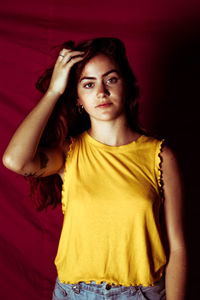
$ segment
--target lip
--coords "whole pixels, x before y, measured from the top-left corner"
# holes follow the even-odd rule
[[[108,107],[112,105],[112,103],[110,102],[106,102],[108,103],[102,103],[97,106],[97,107],[102,108]]]

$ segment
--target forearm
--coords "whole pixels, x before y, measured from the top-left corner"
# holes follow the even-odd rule
[[[49,90],[43,97],[40,101],[28,115],[20,125],[14,134],[4,154],[3,159],[4,165],[14,170],[18,170],[22,168],[25,164],[33,159],[35,154],[42,134],[49,118],[52,112],[59,97],[59,95]]]
[[[184,248],[176,251],[174,251],[170,254],[169,261],[166,268],[165,284],[166,286],[166,299],[169,300],[186,300],[186,296],[187,276],[187,258],[186,251]]]
[[[4,154],[3,158],[3,162],[5,166],[14,171],[18,172],[24,169],[25,165],[33,160],[35,156],[40,139],[49,118],[53,110],[55,105],[59,98],[64,92],[66,88],[70,71],[72,66],[76,63],[82,60],[84,52],[78,51],[72,51],[68,49],[63,49],[56,62],[51,79],[48,90],[44,96],[41,100],[29,114],[21,124],[16,131],[11,140]]]

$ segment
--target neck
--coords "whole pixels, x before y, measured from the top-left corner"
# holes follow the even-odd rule
[[[130,128],[125,120],[105,121],[103,121],[95,120],[91,121],[91,127],[88,131],[91,137],[98,141],[111,146],[118,146],[122,145],[127,144],[139,138],[140,134],[134,131]]]

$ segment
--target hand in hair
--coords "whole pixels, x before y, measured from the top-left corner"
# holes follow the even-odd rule
[[[58,146],[50,149],[48,146],[41,150],[38,146],[42,135],[49,118],[52,113],[57,102],[60,97],[64,92],[66,88],[70,71],[73,65],[83,59],[84,52],[78,51],[72,51],[68,49],[62,49],[54,67],[53,72],[48,90],[40,101],[28,115],[20,125],[14,134],[3,156],[3,163],[6,167],[15,172],[27,176],[46,176],[57,173],[57,171],[63,166],[63,150]]]
[[[69,49],[62,49],[62,50],[59,55],[55,65],[54,68],[50,84],[48,90],[60,95],[62,95],[64,92],[66,88],[70,71],[73,65],[77,63],[82,60],[83,60],[84,56],[84,52],[80,51],[72,51]]]

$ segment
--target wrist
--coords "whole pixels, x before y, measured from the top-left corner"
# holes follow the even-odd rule
[[[58,91],[56,91],[51,88],[50,88],[46,91],[45,95],[47,95],[47,96],[55,98],[56,100],[60,99],[58,98],[61,97],[63,93],[62,93]]]
[[[43,97],[43,102],[55,105],[59,99],[59,98],[63,95],[58,92],[51,89],[48,89],[45,93]]]

